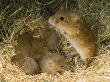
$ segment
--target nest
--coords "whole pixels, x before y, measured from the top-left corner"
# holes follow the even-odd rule
[[[32,82],[30,81],[37,82],[71,82],[69,81],[76,82],[93,82],[97,81],[104,82],[109,82],[110,80],[110,32],[110,2],[107,0],[94,0],[90,1],[86,0],[68,0],[68,7],[69,7],[74,10],[78,11],[78,12],[84,19],[84,20],[88,22],[89,26],[94,33],[95,35],[98,39],[97,45],[99,50],[98,55],[94,61],[92,62],[91,66],[86,69],[83,67],[78,66],[78,64],[75,65],[71,64],[71,70],[73,71],[67,71],[63,74],[58,74],[54,75],[43,73],[35,75],[27,75],[16,66],[11,63],[11,59],[15,54],[16,56],[15,49],[15,45],[17,44],[16,39],[17,37],[25,32],[33,32],[34,29],[42,30],[47,28],[49,27],[48,22],[48,17],[57,11],[60,7],[62,0],[36,0],[31,1],[29,0],[12,0],[14,1],[8,0],[4,0],[0,2],[1,5],[0,10],[0,58],[0,80],[8,82]],[[63,37],[59,34],[58,34],[61,39],[60,40],[61,46],[60,44],[59,50],[62,50],[62,46],[64,46],[63,51],[67,51],[67,45],[65,45],[69,42]],[[72,50],[69,48],[68,48],[68,49]],[[39,31],[38,34],[39,36]]]

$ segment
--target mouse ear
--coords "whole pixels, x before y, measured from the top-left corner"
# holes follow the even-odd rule
[[[74,22],[78,22],[80,20],[80,16],[75,12],[70,12],[71,20]]]

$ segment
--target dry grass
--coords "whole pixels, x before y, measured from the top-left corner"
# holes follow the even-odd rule
[[[77,0],[78,2],[75,0],[72,3],[72,0],[68,0],[70,5],[71,5],[71,8],[74,8],[75,7],[73,3],[74,2],[76,2],[75,6],[76,4],[77,8],[76,9],[81,15],[89,24],[92,30],[98,39],[98,45],[99,51],[98,55],[100,55],[96,57],[96,59],[89,68],[86,69],[78,67],[73,68],[77,71],[73,72],[68,71],[61,75],[60,74],[52,75],[44,73],[37,75],[31,76],[33,75],[26,75],[16,66],[11,64],[11,58],[14,54],[15,56],[15,51],[14,47],[16,44],[16,40],[15,40],[18,34],[23,34],[21,33],[27,31],[31,31],[35,28],[42,28],[42,29],[48,26],[47,19],[50,14],[51,14],[50,10],[55,10],[58,6],[61,0],[58,1],[56,0],[49,1],[49,0],[44,1],[42,0],[41,1],[37,0],[33,0],[33,2],[28,1],[24,0],[25,1],[20,1],[18,4],[16,1],[12,1],[12,3],[5,3],[5,1],[0,2],[1,6],[0,13],[0,29],[1,33],[0,36],[1,36],[0,40],[4,40],[0,43],[0,72],[3,76],[6,81],[7,82],[109,82],[110,80],[110,1],[108,0]],[[39,14],[43,12],[43,14]],[[0,80],[1,82],[1,77]],[[46,1],[46,5],[45,3]]]

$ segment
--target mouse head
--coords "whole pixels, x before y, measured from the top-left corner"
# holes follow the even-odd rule
[[[49,23],[55,27],[55,30],[56,28],[59,32],[60,30],[60,33],[64,34],[68,34],[71,35],[71,31],[75,30],[73,29],[77,27],[77,23],[78,23],[80,19],[78,15],[74,12],[67,9],[62,9],[60,10],[54,15],[49,18]]]

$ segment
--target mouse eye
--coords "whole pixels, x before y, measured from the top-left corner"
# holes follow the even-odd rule
[[[64,65],[60,66],[63,67],[63,66]]]
[[[60,20],[63,21],[64,19],[64,17],[60,17]]]

